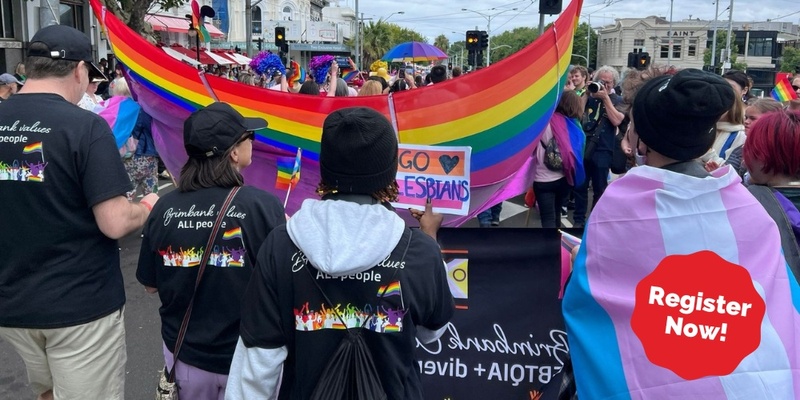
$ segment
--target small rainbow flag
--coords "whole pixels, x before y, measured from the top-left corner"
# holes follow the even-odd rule
[[[228,262],[228,267],[241,267],[243,266],[243,262],[241,261],[234,261],[232,260]]]
[[[386,333],[393,332],[400,332],[401,330],[401,328],[397,325],[388,325],[384,327],[384,332],[388,332]]]
[[[305,69],[301,68],[300,65],[295,61],[293,60],[289,63],[293,71],[292,75],[288,77],[288,81],[290,85],[297,83],[301,84],[305,81],[306,77],[306,73]]]
[[[237,227],[224,232],[223,237],[223,239],[228,240],[236,238],[242,238],[242,232],[241,227]]]
[[[42,142],[36,142],[29,145],[28,145],[23,148],[23,154],[30,154],[35,152],[42,153]]]
[[[300,178],[300,173],[302,149],[298,147],[296,157],[277,157],[277,177],[275,187],[282,190],[289,190],[297,184]]]
[[[771,92],[771,96],[778,101],[783,102],[793,100],[798,98],[797,93],[792,89],[791,85],[785,76],[780,78]]]
[[[380,296],[392,296],[401,295],[401,291],[400,282],[396,281],[388,285],[380,286],[377,295]]]
[[[42,182],[42,178],[41,176],[37,176],[31,175],[32,176],[28,176],[27,179],[29,181],[38,182]]]

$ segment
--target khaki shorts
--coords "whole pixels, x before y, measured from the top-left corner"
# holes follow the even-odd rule
[[[37,396],[52,389],[55,400],[76,400],[97,399],[120,400],[124,398],[125,363],[127,359],[123,308],[99,319],[85,324],[70,327],[50,329],[33,329],[0,327],[0,337],[12,345],[25,362],[31,388]]]

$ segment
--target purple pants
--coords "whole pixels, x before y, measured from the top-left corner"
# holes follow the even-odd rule
[[[205,400],[224,400],[228,375],[219,374],[206,371],[184,363],[178,359],[175,373],[175,377],[179,390],[179,395],[182,399]],[[165,362],[168,372],[173,364],[173,355],[168,349],[166,345],[162,343]]]

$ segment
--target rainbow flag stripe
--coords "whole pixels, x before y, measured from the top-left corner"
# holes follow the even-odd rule
[[[277,174],[275,159],[283,153],[302,148],[305,161],[317,164],[323,122],[328,113],[345,107],[362,106],[376,109],[395,124],[400,142],[410,144],[472,147],[470,212],[465,216],[446,216],[444,225],[458,226],[492,205],[525,192],[530,183],[531,153],[539,136],[549,121],[566,80],[572,52],[572,41],[583,0],[573,0],[564,10],[556,21],[531,44],[502,61],[454,80],[390,96],[372,96],[352,98],[330,98],[296,95],[247,86],[214,76],[207,76],[208,83],[219,100],[230,104],[246,117],[260,117],[269,121],[269,127],[257,132],[252,166],[243,171],[246,180],[265,190],[281,195],[271,182]],[[98,0],[89,0],[99,21],[103,24],[114,53],[129,77],[129,83],[143,109],[153,117],[153,132],[160,154],[170,172],[177,175],[187,158],[182,142],[183,123],[190,113],[214,101],[194,68],[174,59],[132,31],[111,13],[106,11]],[[295,187],[285,210],[291,215],[306,198],[314,198],[316,186],[320,179],[317,165],[307,165],[307,177]]]
[[[388,285],[380,286],[377,295],[379,296],[383,295],[384,296],[390,296],[401,295],[401,289],[400,282],[396,281]]]
[[[28,154],[35,153],[35,152],[42,153],[42,142],[36,142],[28,145],[23,148],[23,152],[24,154]]]
[[[241,227],[237,227],[224,232],[223,237],[223,239],[228,240],[230,240],[236,238],[242,238],[242,232]]]
[[[771,96],[775,99],[782,102],[793,100],[798,98],[796,92],[792,89],[791,85],[787,79],[784,77],[778,81],[776,85],[771,92]]]

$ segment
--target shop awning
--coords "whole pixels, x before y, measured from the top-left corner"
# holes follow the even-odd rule
[[[190,65],[194,66],[201,65],[193,58],[191,58],[184,54],[178,51],[173,48],[166,46],[161,46],[162,50],[167,54],[176,59],[180,61],[189,63]]]
[[[195,48],[190,49],[176,44],[172,44],[169,48],[176,51],[181,53],[186,56],[194,60],[198,59],[197,58],[197,53]],[[216,65],[217,61],[205,53],[205,52],[201,47],[200,56],[200,63],[206,65]]]
[[[189,26],[189,20],[184,18],[152,14],[148,14],[145,18],[145,22],[149,23],[155,31],[162,31],[180,33],[187,33]],[[223,37],[225,34],[217,28],[212,23],[205,23],[205,27],[206,29],[212,37]]]
[[[236,64],[234,61],[227,57],[226,57],[222,54],[216,53],[211,51],[205,50],[205,53],[216,61],[217,64],[222,65],[227,65]]]
[[[226,55],[241,65],[247,65],[250,63],[251,59],[241,54],[236,53],[232,52],[227,52]]]

